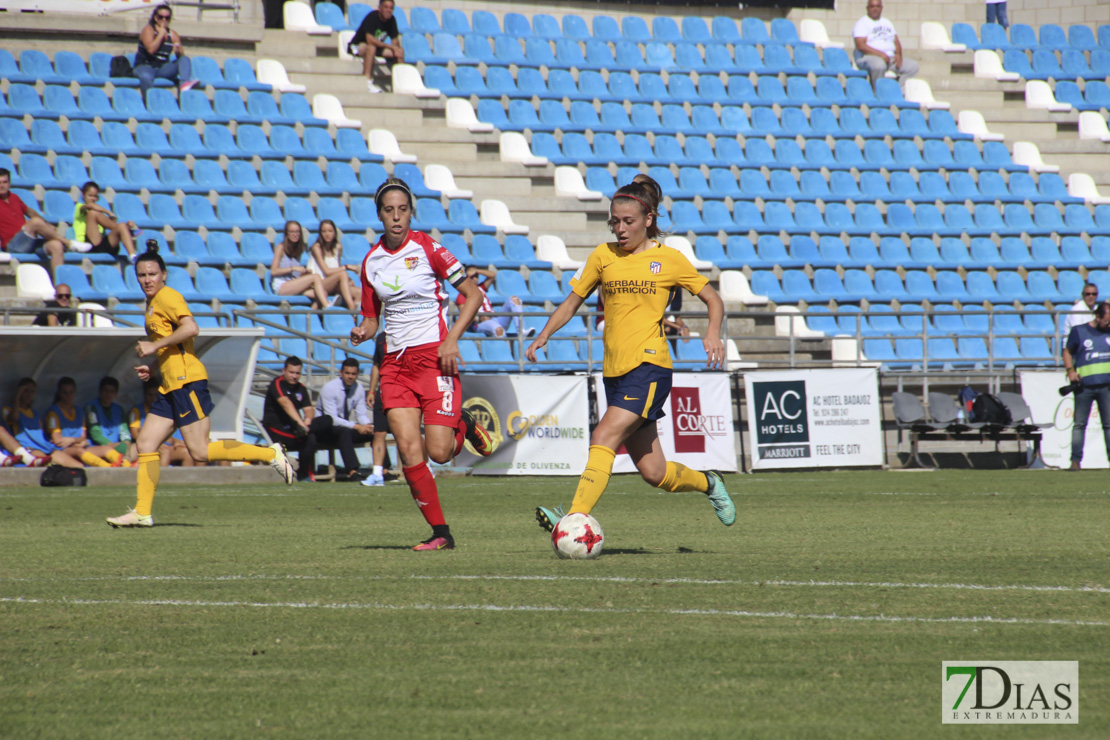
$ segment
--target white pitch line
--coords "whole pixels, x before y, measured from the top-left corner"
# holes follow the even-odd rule
[[[1110,588],[1098,586],[1077,586],[995,585],[952,583],[826,581],[809,580],[759,579],[749,580],[731,579],[655,578],[612,576],[533,575],[454,575],[364,576],[232,574],[221,576],[156,575],[80,577],[68,578],[0,577],[0,582],[97,582],[101,581],[124,582],[196,581],[201,582],[262,581],[301,580],[305,581],[326,580],[381,581],[390,580],[498,581],[540,581],[555,582],[640,583],[657,584],[762,586],[833,588],[942,589],[980,591],[1015,591],[1071,593],[1110,593]]]
[[[45,599],[14,597],[0,597],[0,603],[78,605],[139,606],[220,607],[310,609],[406,611],[460,611],[625,614],[648,614],[682,616],[709,616],[859,622],[968,624],[1087,626],[1098,627],[1110,626],[1108,621],[1011,618],[1001,618],[989,616],[951,617],[933,617],[870,615],[812,614],[788,612],[756,612],[744,610],[700,609],[642,609],[574,607],[529,605],[463,604],[392,604],[375,602],[357,603],[211,601],[185,600]]]

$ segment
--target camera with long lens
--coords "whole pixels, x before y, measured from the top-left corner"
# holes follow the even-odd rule
[[[1076,381],[1060,387],[1059,386],[1058,392],[1061,397],[1065,397],[1070,394],[1078,392],[1082,389],[1082,385],[1081,381]]]

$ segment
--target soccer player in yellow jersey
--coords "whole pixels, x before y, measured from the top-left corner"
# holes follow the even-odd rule
[[[603,291],[605,318],[603,375],[608,408],[593,433],[586,468],[579,481],[569,513],[590,513],[608,484],[616,451],[623,443],[645,481],[668,492],[701,491],[706,492],[721,522],[728,526],[735,522],[735,507],[718,472],[703,473],[666,460],[657,436],[656,421],[664,415],[662,408],[671,390],[672,363],[662,321],[675,289],[685,288],[706,304],[710,321],[704,341],[708,367],[721,367],[726,352],[720,334],[724,311],[719,295],[680,252],[660,244],[657,217],[659,197],[656,190],[635,182],[618,189],[612,200],[609,225],[617,241],[599,245],[571,281],[572,290],[525,352],[530,361],[536,362],[536,351],[545,345],[553,333],[565,325],[596,287]],[[550,532],[563,515],[559,509],[537,508],[537,521]]]
[[[160,446],[173,434],[175,427],[180,429],[191,456],[199,463],[225,460],[269,463],[290,485],[295,480],[295,471],[279,445],[260,447],[236,441],[209,442],[210,414],[213,406],[208,389],[206,369],[194,352],[194,339],[199,333],[198,326],[181,294],[166,285],[167,269],[155,246],[137,258],[135,265],[137,280],[146,297],[146,340],[137,341],[136,354],[140,359],[155,355],[162,380],[158,398],[147,414],[137,436],[138,464],[137,505],[123,516],[106,519],[112,527],[153,527],[152,504],[160,476]],[[135,367],[139,380],[145,382],[153,376],[150,365],[142,364]]]

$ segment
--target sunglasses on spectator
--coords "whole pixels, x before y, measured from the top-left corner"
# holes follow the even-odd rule
[[[171,18],[171,14],[159,14],[155,16],[157,17],[155,18],[162,19],[167,19],[167,20]]]
[[[71,294],[67,293],[63,294],[62,293],[58,293],[57,295],[56,293],[56,299],[68,299],[72,297]]]
[[[1084,291],[1083,296],[1098,296],[1097,292],[1085,292]]]

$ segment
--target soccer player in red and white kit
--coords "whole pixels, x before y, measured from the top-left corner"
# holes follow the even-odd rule
[[[361,269],[363,322],[350,332],[352,346],[375,339],[380,318],[385,321],[387,346],[380,377],[381,399],[402,461],[405,477],[423,516],[432,528],[432,536],[414,547],[416,551],[451,549],[455,544],[441,509],[436,483],[425,461],[424,450],[433,461],[444,464],[459,453],[467,440],[480,455],[488,456],[493,450],[491,437],[462,406],[458,340],[481,306],[483,295],[455,257],[427,234],[410,230],[414,201],[410,188],[400,178],[389,178],[376,190],[375,203],[385,231],[366,256]],[[440,279],[447,279],[466,299],[450,331],[446,324],[447,301]]]

